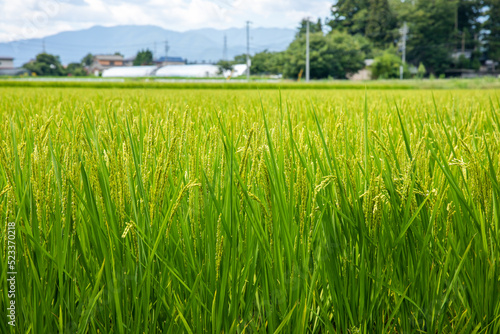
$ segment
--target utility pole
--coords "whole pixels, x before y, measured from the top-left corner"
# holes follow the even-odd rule
[[[250,36],[249,35],[249,26],[251,22],[250,21],[246,21],[246,28],[247,46],[247,54],[246,58],[247,62],[247,81],[251,80],[250,79],[250,58],[249,51],[250,53],[249,40]]]
[[[165,40],[165,64],[166,66],[168,61],[168,57],[169,45],[168,40]]]
[[[309,82],[310,80],[310,63],[309,44],[309,17],[307,17],[306,20],[307,20],[306,31],[306,82]]]
[[[406,41],[408,30],[408,28],[406,22],[404,22],[404,24],[402,28],[401,27],[400,32],[402,36],[402,45],[401,43],[402,49],[402,64],[400,67],[400,80],[404,79],[403,78],[403,71],[406,60]]]
[[[227,60],[227,37],[225,33],[224,37],[223,54],[223,60]]]

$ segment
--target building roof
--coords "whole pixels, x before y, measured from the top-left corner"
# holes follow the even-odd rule
[[[101,60],[116,61],[120,61],[124,60],[123,56],[121,55],[94,55],[95,59]]]
[[[155,62],[185,62],[185,60],[181,57],[167,57],[163,56],[155,60]]]
[[[13,57],[5,56],[0,56],[0,60],[13,60],[14,58]]]

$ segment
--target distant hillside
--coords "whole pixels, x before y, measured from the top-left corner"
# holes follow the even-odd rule
[[[227,36],[227,56],[231,59],[238,54],[246,53],[246,28],[233,28],[224,30],[208,29],[202,29],[179,32],[168,30],[155,26],[127,26],[107,27],[97,26],[84,30],[63,32],[40,39],[31,39],[4,43],[0,43],[0,55],[15,57],[15,66],[20,66],[36,56],[41,51],[44,43],[46,52],[60,56],[63,64],[80,61],[89,52],[96,54],[105,54],[120,52],[126,57],[133,57],[138,50],[148,48],[153,51],[156,49],[156,56],[165,56],[165,41],[168,41],[169,48],[168,56],[179,56],[190,61],[200,61],[215,62],[222,58],[224,34]],[[250,50],[252,54],[267,49],[271,51],[280,51],[285,50],[294,37],[295,31],[291,29],[273,28],[256,28],[250,30]]]

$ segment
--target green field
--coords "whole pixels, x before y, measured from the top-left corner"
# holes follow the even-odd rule
[[[0,279],[0,333],[415,333],[500,333],[500,131],[499,90],[370,90],[272,89],[259,90],[163,89],[50,88],[34,87],[1,87],[0,92],[0,218],[2,225]],[[7,325],[8,292],[8,223],[15,223],[16,327]]]
[[[55,88],[81,88],[100,89],[104,88],[125,89],[198,89],[209,90],[213,89],[244,90],[254,89],[261,90],[274,90],[278,89],[287,90],[303,89],[314,90],[349,90],[356,89],[383,90],[406,90],[425,89],[429,90],[458,89],[500,89],[500,78],[486,77],[470,79],[445,79],[397,80],[377,80],[361,81],[339,80],[317,80],[307,83],[303,81],[299,82],[292,80],[270,81],[252,78],[250,83],[244,82],[240,79],[233,80],[213,79],[208,78],[202,79],[185,78],[178,80],[181,82],[166,82],[157,77],[143,78],[120,78],[76,77],[64,77],[12,78],[0,77],[0,87]],[[176,80],[171,78],[164,78],[163,80]]]

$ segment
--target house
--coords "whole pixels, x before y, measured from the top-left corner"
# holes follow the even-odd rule
[[[163,56],[153,61],[157,66],[177,65],[184,65],[186,64],[186,60],[181,58],[182,57],[167,57]]]
[[[122,55],[95,55],[92,63],[89,68],[89,72],[95,75],[100,75],[103,71],[112,67],[124,66],[124,59]]]
[[[10,57],[0,56],[0,69],[12,69],[14,68],[14,64],[13,62],[14,58],[12,57]]]
[[[494,73],[498,68],[499,63],[493,60],[486,60],[483,66],[481,66],[480,71],[483,72],[487,72]]]
[[[0,76],[13,76],[30,75],[30,71],[22,67],[14,67],[14,63],[13,62],[14,58],[12,57],[8,57],[0,56]]]
[[[451,55],[452,59],[456,61],[460,59],[460,57],[463,57],[467,59],[471,59],[472,55],[472,54],[474,50],[470,49],[466,49],[459,51],[457,50],[453,52],[452,53]]]

